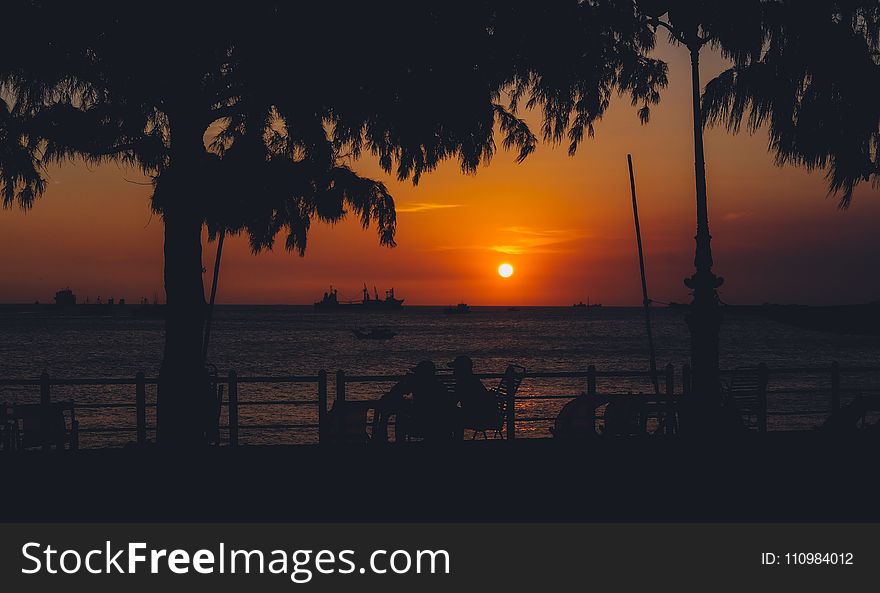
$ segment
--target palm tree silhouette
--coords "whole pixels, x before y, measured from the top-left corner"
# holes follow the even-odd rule
[[[759,54],[763,37],[760,1],[728,2],[721,0],[638,0],[638,5],[648,24],[656,30],[661,28],[667,30],[671,42],[683,46],[689,51],[691,67],[693,130],[695,165],[696,201],[695,273],[684,282],[693,292],[693,299],[687,321],[691,335],[691,353],[693,392],[698,396],[694,398],[692,412],[703,419],[690,428],[709,427],[706,416],[717,413],[720,406],[719,351],[719,336],[722,316],[717,291],[724,281],[712,271],[713,260],[709,227],[706,173],[703,139],[703,111],[701,103],[700,52],[706,45],[720,49],[724,55],[738,62],[753,60]]]
[[[726,126],[729,131],[738,132],[745,120],[748,131],[753,132],[767,125],[771,148],[779,165],[790,163],[810,169],[828,168],[829,193],[840,195],[840,208],[849,207],[856,185],[871,180],[875,187],[880,183],[880,103],[869,89],[876,89],[880,83],[880,3],[866,0],[850,0],[846,2],[779,3],[767,7],[762,19],[768,40],[760,59],[736,64],[707,84],[703,98],[706,123]]]
[[[375,223],[381,243],[393,246],[396,223],[392,199],[383,183],[361,177],[348,166],[348,160],[371,153],[384,170],[415,182],[445,159],[456,159],[464,172],[472,172],[494,156],[496,125],[504,147],[516,150],[519,161],[535,150],[537,138],[515,112],[521,98],[544,109],[544,137],[558,141],[567,128],[572,150],[606,110],[610,97],[620,90],[642,105],[643,119],[665,81],[665,64],[644,58],[641,51],[651,40],[631,9],[612,2],[584,3],[573,1],[547,7],[505,2],[445,3],[420,6],[405,4],[252,2],[236,8],[235,18],[213,4],[152,3],[152,13],[166,15],[160,33],[142,14],[110,2],[87,5],[14,0],[3,7],[12,22],[39,24],[39,28],[16,27],[0,40],[0,50],[31,47],[33,29],[48,41],[27,52],[0,51],[0,76],[14,102],[3,122],[4,146],[0,166],[5,191],[27,206],[43,191],[41,167],[77,157],[95,163],[114,161],[136,166],[153,179],[152,207],[162,215],[165,227],[166,333],[159,389],[159,428],[161,441],[184,446],[201,442],[207,377],[203,362],[205,311],[201,233],[206,225],[211,238],[246,232],[254,251],[271,248],[279,232],[286,232],[285,248],[304,253],[312,220],[337,221],[351,211],[365,227]],[[550,31],[562,24],[563,34],[534,35],[534,30]]]

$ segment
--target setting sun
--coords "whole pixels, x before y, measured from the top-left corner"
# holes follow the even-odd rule
[[[507,263],[502,263],[498,268],[498,274],[504,278],[508,278],[513,275],[514,271],[513,266]]]

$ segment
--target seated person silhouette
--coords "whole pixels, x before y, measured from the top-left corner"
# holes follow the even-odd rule
[[[460,425],[457,436],[462,437],[464,428],[472,428],[476,430],[483,430],[496,427],[499,421],[499,411],[497,397],[486,389],[480,380],[473,373],[473,362],[470,357],[461,355],[447,365],[452,369],[455,382],[455,389],[454,396],[456,403],[460,404]]]
[[[455,402],[437,377],[435,364],[429,360],[422,360],[399,383],[394,386],[380,399],[383,410],[386,414],[398,413],[398,430],[403,434],[410,436],[419,436],[428,441],[448,440],[456,432],[455,413]],[[408,393],[413,397],[411,403],[404,398]]]

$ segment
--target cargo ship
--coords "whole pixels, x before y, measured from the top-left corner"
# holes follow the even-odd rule
[[[372,298],[365,283],[363,288],[362,299],[358,301],[339,301],[337,290],[331,286],[329,291],[324,293],[322,300],[315,302],[314,307],[316,311],[329,311],[342,310],[365,311],[389,311],[402,310],[404,299],[399,299],[395,297],[394,288],[387,290],[384,299],[380,299],[376,288],[374,286],[374,294]]]

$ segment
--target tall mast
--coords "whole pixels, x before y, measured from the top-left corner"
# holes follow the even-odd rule
[[[627,154],[627,158],[629,171],[634,219],[639,259],[643,300],[643,304],[645,315],[647,335],[649,347],[650,365],[650,376],[656,396],[660,394],[659,384],[657,374],[656,359],[652,332],[652,328],[650,312],[650,301],[648,295],[643,251],[637,202],[632,159],[631,154]]]

